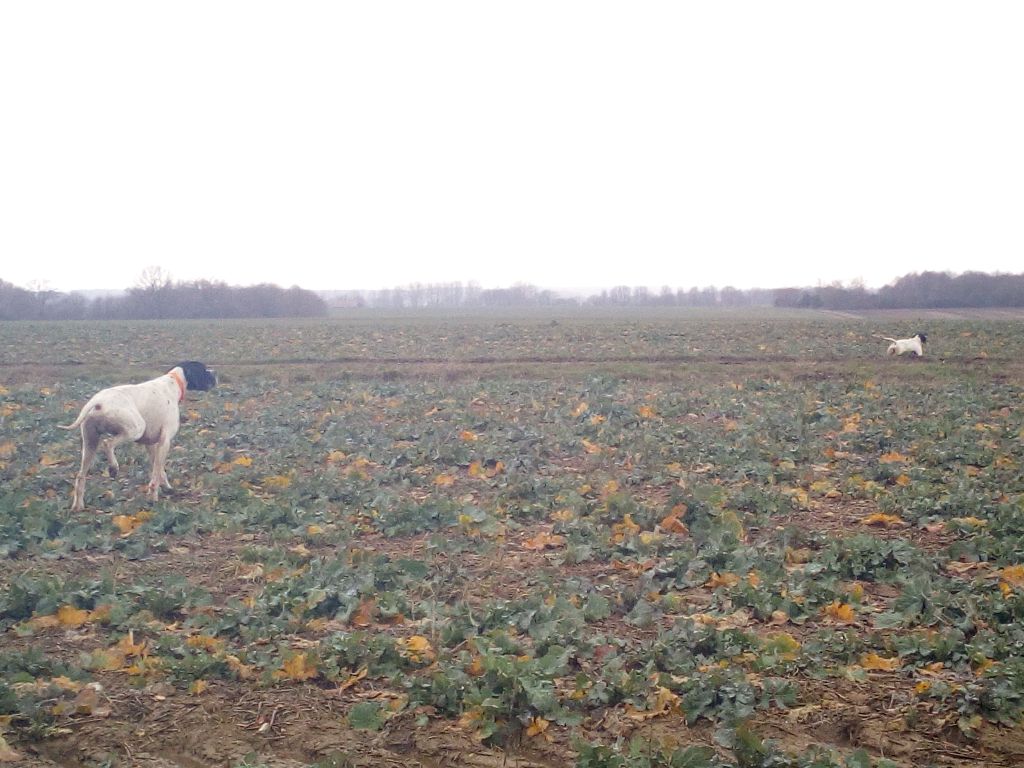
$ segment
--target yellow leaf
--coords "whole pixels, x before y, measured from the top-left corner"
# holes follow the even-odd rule
[[[879,457],[880,463],[903,463],[909,461],[908,457],[898,452],[887,452]]]
[[[541,717],[538,716],[533,718],[526,730],[527,736],[532,737],[542,734],[547,730],[550,724],[549,721]]]
[[[111,708],[107,705],[101,703],[98,690],[96,684],[91,684],[86,686],[79,691],[75,698],[72,706],[75,714],[102,718],[109,717],[112,712]]]
[[[263,478],[261,485],[263,488],[279,490],[289,488],[292,482],[290,477],[283,475],[274,475]]]
[[[76,627],[90,620],[90,614],[89,610],[77,609],[70,605],[66,605],[57,610],[56,616],[61,626]]]
[[[249,665],[244,664],[235,655],[228,655],[224,657],[230,669],[242,680],[246,680],[251,678],[253,674],[253,668]]]
[[[59,687],[64,690],[75,692],[79,691],[83,687],[81,683],[72,680],[65,676],[59,676],[51,679],[51,683]],[[2,725],[2,721],[0,721],[0,725]]]
[[[810,491],[819,495],[825,495],[835,490],[833,484],[827,480],[818,480],[810,484]]]
[[[966,517],[954,518],[950,521],[966,527],[979,528],[986,527],[988,524],[986,520],[971,516]]]
[[[980,677],[985,673],[985,671],[997,664],[995,661],[986,657],[984,657],[979,660],[974,662],[975,670],[975,674]]]
[[[631,706],[627,706],[627,716],[636,720],[646,720],[666,715],[679,709],[680,701],[679,696],[664,686],[657,686],[653,692],[649,695],[646,710],[636,710]]]
[[[806,548],[799,548],[795,549],[791,547],[787,546],[784,551],[785,561],[788,565],[799,565],[807,563],[810,559],[812,555],[811,551]]]
[[[315,663],[310,661],[309,657],[305,654],[297,654],[284,661],[280,670],[275,671],[273,676],[277,679],[285,679],[297,681],[303,681],[312,679],[317,677],[319,673]]]
[[[670,514],[661,520],[659,524],[660,528],[667,533],[688,534],[688,527],[674,514]]]
[[[1013,565],[1001,569],[998,573],[1001,578],[1007,583],[1017,588],[1024,587],[1024,565]]]
[[[869,653],[862,656],[860,662],[860,666],[867,670],[892,671],[900,668],[902,662],[897,658],[888,658],[882,657],[874,653]]]
[[[240,579],[254,582],[260,580],[264,575],[264,568],[262,564],[258,563],[253,563],[249,564],[241,564],[236,567],[235,572],[236,577]]]
[[[371,626],[373,622],[373,617],[376,611],[376,605],[375,600],[371,598],[367,598],[362,601],[350,617],[349,621],[352,626],[363,628]]]
[[[639,407],[638,411],[639,417],[647,419],[654,418],[656,414],[655,410],[649,406],[645,405]]]
[[[731,587],[735,586],[739,583],[740,579],[737,574],[728,572],[724,573],[713,572],[710,578],[705,582],[704,586],[710,589],[715,589],[721,587]]]
[[[12,441],[7,441],[0,444],[0,458],[6,459],[12,457],[16,451],[16,444]]]
[[[785,491],[796,504],[798,506],[802,508],[807,508],[809,504],[809,495],[807,491],[798,487]]]
[[[473,707],[464,711],[457,722],[457,725],[460,729],[467,730],[475,729],[483,720],[484,714],[481,707]]]
[[[193,695],[200,695],[208,689],[209,685],[208,681],[200,679],[193,681],[189,687],[189,693]]]
[[[849,605],[836,600],[823,608],[825,615],[837,621],[845,623],[851,623],[855,621],[855,614],[853,608]]]
[[[253,462],[252,458],[246,455],[242,455],[235,458],[231,463],[236,466],[247,467],[251,466]]]
[[[908,525],[900,516],[883,513],[875,513],[864,517],[860,520],[865,525],[889,528],[900,527],[904,527]]]
[[[434,485],[441,487],[445,487],[454,485],[455,481],[454,477],[450,475],[441,473],[434,478]]]
[[[630,514],[626,513],[622,522],[612,525],[612,543],[620,543],[630,537],[637,535],[641,530],[640,526],[633,521]]]
[[[601,453],[602,449],[599,445],[593,443],[584,438],[585,439],[580,439],[586,453],[591,454],[597,454]]]
[[[786,632],[780,632],[767,637],[764,644],[765,648],[781,656],[786,660],[795,660],[802,645],[792,635]]]
[[[461,440],[469,442],[478,441],[479,439],[477,434],[469,430],[462,430],[459,436]]]
[[[191,648],[203,650],[212,654],[219,652],[224,646],[224,640],[207,635],[192,635],[186,639],[186,645]]]
[[[552,534],[547,532],[542,532],[523,542],[522,547],[528,550],[540,550],[559,547],[565,545],[566,539],[564,536]]]
[[[896,477],[894,482],[901,487],[905,487],[909,485],[911,481],[910,477],[905,474],[901,474]]]
[[[339,690],[346,690],[356,685],[368,675],[368,668],[365,666],[349,676],[344,682],[339,685]]]
[[[586,402],[580,402],[571,414],[575,417],[578,417],[587,411],[589,407]]]
[[[129,630],[129,633],[123,637],[111,650],[119,653],[126,657],[143,657],[147,655],[147,647],[145,641],[139,643],[135,643],[134,638],[134,630]]]
[[[402,654],[414,662],[419,663],[431,661],[435,658],[435,653],[428,639],[419,635],[414,635],[410,637],[400,641],[402,647]]]
[[[113,525],[118,529],[124,538],[129,535],[147,520],[152,517],[152,513],[144,510],[135,515],[115,515],[112,519]]]
[[[558,509],[551,513],[551,519],[557,522],[568,522],[575,519],[575,513],[570,509]]]
[[[116,648],[105,650],[99,650],[92,654],[92,668],[107,671],[114,671],[122,669],[125,664],[125,656]]]
[[[468,474],[472,477],[480,477],[484,476],[484,471],[483,466],[481,462],[477,460],[470,463],[468,470]]]

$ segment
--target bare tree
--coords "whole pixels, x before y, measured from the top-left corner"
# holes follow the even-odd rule
[[[150,265],[143,269],[138,278],[134,287],[143,291],[152,292],[164,289],[171,286],[172,282],[171,274],[158,265]]]

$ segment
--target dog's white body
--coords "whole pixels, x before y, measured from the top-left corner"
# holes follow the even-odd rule
[[[924,343],[921,335],[917,334],[911,338],[901,339],[895,339],[887,337],[879,337],[885,340],[891,342],[887,350],[888,355],[901,355],[909,353],[913,353],[917,356],[923,356],[924,348]]]
[[[99,391],[85,404],[76,420],[63,429],[80,428],[82,437],[82,457],[80,469],[75,479],[72,510],[76,511],[84,509],[84,492],[87,473],[102,442],[109,464],[109,473],[112,477],[117,475],[119,467],[113,449],[122,442],[137,442],[146,446],[151,460],[151,472],[148,490],[151,500],[158,501],[160,485],[171,487],[164,468],[171,442],[180,427],[179,403],[183,400],[188,384],[182,366],[177,366],[164,375],[143,383],[115,386]]]

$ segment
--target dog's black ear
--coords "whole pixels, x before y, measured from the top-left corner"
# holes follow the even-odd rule
[[[207,391],[213,388],[217,383],[216,373],[200,362],[194,361],[185,361],[178,364],[185,376],[187,389],[201,391]]]
[[[925,333],[919,333],[917,334],[923,344],[927,342],[927,337]]]

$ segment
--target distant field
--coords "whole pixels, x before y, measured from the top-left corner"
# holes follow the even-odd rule
[[[186,357],[231,365],[306,364],[388,364],[521,362],[712,361],[760,360],[777,362],[876,360],[886,344],[873,335],[908,335],[921,329],[930,335],[929,358],[961,360],[981,355],[1018,361],[1024,351],[1024,315],[1011,310],[966,313],[878,313],[863,317],[831,312],[740,311],[734,312],[624,311],[601,313],[583,310],[572,313],[438,315],[388,315],[355,312],[327,320],[28,323],[0,323],[0,369],[22,366],[87,366],[104,370],[137,367],[148,369]],[[15,376],[9,369],[0,375]]]
[[[111,766],[577,766],[581,768],[772,766],[1014,766],[1024,759],[1024,321],[1018,313],[901,313],[855,317],[829,314],[636,312],[432,316],[347,314],[326,321],[0,324],[0,735],[32,765]],[[168,469],[174,489],[155,506],[144,499],[145,451],[131,445],[120,449],[122,476],[112,481],[99,460],[88,483],[85,514],[68,512],[78,437],[59,429],[100,386],[153,377],[181,359],[199,359],[219,369],[219,389],[188,396]],[[888,358],[877,335],[906,335],[920,329],[930,336],[925,359]]]

